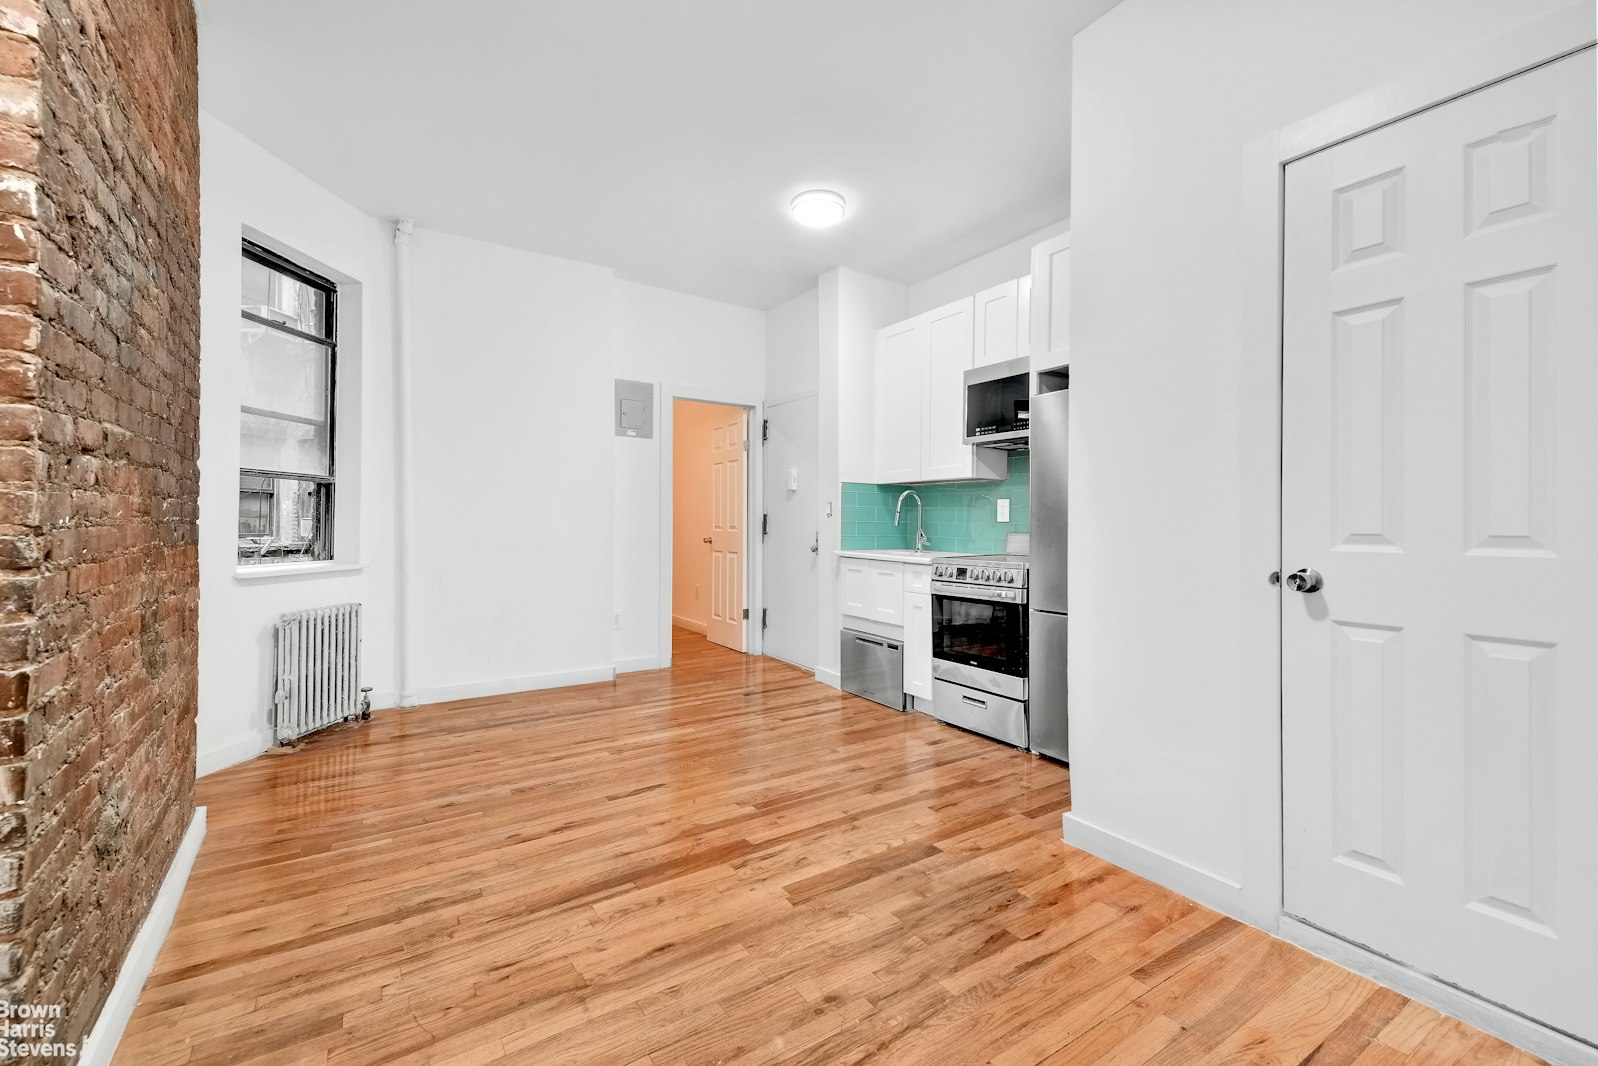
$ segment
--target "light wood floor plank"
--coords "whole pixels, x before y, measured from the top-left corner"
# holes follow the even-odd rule
[[[121,1045],[118,1065],[241,1063],[319,1066],[505,1066],[561,1062],[629,1066],[905,1063],[1049,1066],[1274,1062],[1305,1066],[1424,1066],[1443,1063],[1518,1066],[1536,1061],[1491,1038],[1062,843],[1059,816],[1070,804],[1066,769],[930,720],[848,697],[777,661],[741,656],[677,632],[674,670],[626,675],[614,683],[393,711],[201,780],[211,826],[176,920]]]

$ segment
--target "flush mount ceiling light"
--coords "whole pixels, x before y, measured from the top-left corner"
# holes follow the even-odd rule
[[[845,217],[846,204],[842,195],[829,190],[816,189],[800,193],[791,200],[791,210],[794,217],[800,224],[813,228],[822,228],[835,225]]]

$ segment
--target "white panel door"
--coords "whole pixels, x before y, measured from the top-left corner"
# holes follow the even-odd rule
[[[712,512],[711,606],[707,634],[710,640],[738,651],[745,651],[745,627],[744,623],[746,547],[746,410],[729,408],[727,416],[712,430],[711,470]]]
[[[974,299],[974,367],[1018,358],[1019,296],[1019,282],[1012,280],[977,293]]]
[[[1054,369],[1069,362],[1069,342],[1070,260],[1071,234],[1065,233],[1040,243],[1032,249],[1032,288],[1030,296],[1031,325],[1030,338],[1031,359],[1034,370]]]
[[[1595,221],[1594,58],[1589,50],[1290,164],[1287,173],[1284,317],[1283,566],[1323,574],[1321,592],[1283,591],[1285,909],[1312,924],[1588,1040],[1598,1040],[1598,338],[1598,225]]]
[[[872,407],[876,417],[875,434],[875,483],[890,484],[920,480],[925,462],[925,423],[924,419],[928,332],[926,316],[919,316],[879,331],[874,380],[875,392]]]
[[[973,471],[973,448],[964,443],[965,393],[964,374],[973,364],[973,298],[968,297],[925,314],[927,341],[926,383],[926,432],[924,480],[970,478]]]
[[[817,450],[819,427],[818,398],[810,396],[766,408],[768,433],[764,453],[766,514],[763,575],[764,654],[811,669],[817,664],[818,644],[817,624],[819,563],[817,517],[818,513]]]

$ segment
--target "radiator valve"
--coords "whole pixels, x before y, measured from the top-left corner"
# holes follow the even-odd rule
[[[372,690],[372,686],[363,686],[361,689],[362,696],[360,714],[360,719],[364,721],[370,720],[371,714],[371,698],[370,694]]]

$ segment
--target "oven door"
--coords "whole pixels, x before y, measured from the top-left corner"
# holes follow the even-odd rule
[[[936,678],[1022,700],[1026,698],[1028,639],[1028,610],[1024,590],[934,582],[932,589],[933,672]]]

